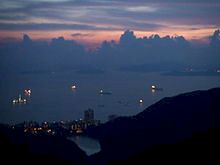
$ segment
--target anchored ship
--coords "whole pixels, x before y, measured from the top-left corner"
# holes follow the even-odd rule
[[[112,93],[111,92],[107,92],[101,89],[99,92],[99,94],[104,95],[111,95]]]
[[[13,104],[17,104],[17,103],[21,104],[25,104],[27,100],[26,99],[22,99],[21,95],[19,93],[19,95],[18,99],[13,99],[12,103],[13,101]]]

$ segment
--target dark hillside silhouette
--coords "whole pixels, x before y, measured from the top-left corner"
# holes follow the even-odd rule
[[[89,164],[108,164],[134,162],[144,161],[144,163],[155,162],[155,163],[162,159],[164,163],[176,163],[192,161],[196,163],[200,163],[206,161],[211,162],[219,159],[219,150],[220,144],[219,140],[220,136],[220,105],[219,101],[220,95],[220,88],[216,88],[205,91],[196,91],[182,94],[172,97],[168,97],[163,99],[149,107],[142,112],[134,116],[128,117],[119,117],[101,125],[87,130],[87,135],[97,138],[100,141],[102,150],[100,152],[89,157],[72,142],[61,137],[57,136],[37,136],[24,134],[22,130],[13,129],[6,125],[0,125],[0,145],[2,158],[1,161],[11,161],[6,157],[11,157],[19,163],[29,163],[37,158],[36,162],[46,161],[64,163]]]
[[[116,119],[91,130],[88,131],[90,135],[99,139],[102,147],[102,151],[94,156],[93,159],[116,160],[120,159],[125,160],[134,155],[149,149],[158,145],[162,149],[167,149],[163,145],[171,147],[175,144],[178,144],[174,147],[183,147],[183,145],[179,145],[182,141],[193,138],[192,141],[195,141],[194,134],[206,132],[210,129],[215,128],[220,126],[220,105],[219,101],[220,95],[220,88],[217,88],[206,91],[197,91],[183,94],[173,97],[165,98],[156,103],[137,115],[130,117],[120,117]],[[204,143],[209,143],[209,141],[205,141]],[[198,142],[202,145],[201,141]],[[203,151],[207,153],[204,149]],[[186,142],[190,145],[190,143]]]

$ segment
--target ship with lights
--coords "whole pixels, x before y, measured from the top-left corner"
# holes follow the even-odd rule
[[[13,101],[13,104],[26,104],[27,100],[22,98],[20,93],[19,96],[17,99],[13,99],[12,103]]]

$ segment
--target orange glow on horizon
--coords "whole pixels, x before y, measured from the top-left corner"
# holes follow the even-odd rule
[[[122,34],[123,34],[123,31],[87,31],[73,30],[69,30],[43,31],[23,31],[25,32],[17,31],[8,31],[4,30],[6,31],[0,31],[0,40],[9,39],[14,39],[21,40],[23,36],[23,34],[28,34],[32,40],[44,40],[49,41],[53,38],[56,38],[62,36],[66,39],[69,40],[74,40],[85,45],[94,47],[99,45],[101,45],[99,44],[105,40],[109,41],[114,40],[117,42]],[[152,35],[153,34],[157,34],[163,37],[167,35],[174,36],[176,35],[183,36],[188,40],[197,40],[202,39],[213,34],[213,32],[217,29],[213,28],[206,28],[202,29],[194,30],[189,30],[169,29],[165,29],[158,31],[135,31],[134,29],[134,33],[138,38],[141,37],[147,36],[148,37]],[[72,34],[77,34],[79,35],[72,36]]]
[[[200,40],[198,39],[203,39],[204,37],[211,36],[216,29],[217,28],[208,28],[206,29],[190,30],[181,30],[171,29],[167,29],[159,31],[146,32],[144,31],[136,31],[134,32],[137,37],[141,37],[148,36],[148,37],[154,34],[158,34],[161,38],[162,37],[169,35],[170,37],[178,35],[176,36],[183,36],[185,39],[190,40],[196,39]]]

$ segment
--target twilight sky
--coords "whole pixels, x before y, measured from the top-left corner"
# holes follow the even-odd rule
[[[213,33],[214,30],[220,27],[220,0],[134,0],[52,0],[0,0],[0,39],[21,39],[23,34],[25,33],[29,35],[34,39],[50,39],[54,37],[63,36],[67,39],[71,39],[86,43],[98,43],[104,40],[118,40],[123,31],[127,29],[134,30],[136,35],[140,37],[144,36],[148,36],[156,33],[162,36],[169,35],[182,35],[188,39],[200,39],[202,40]]]

